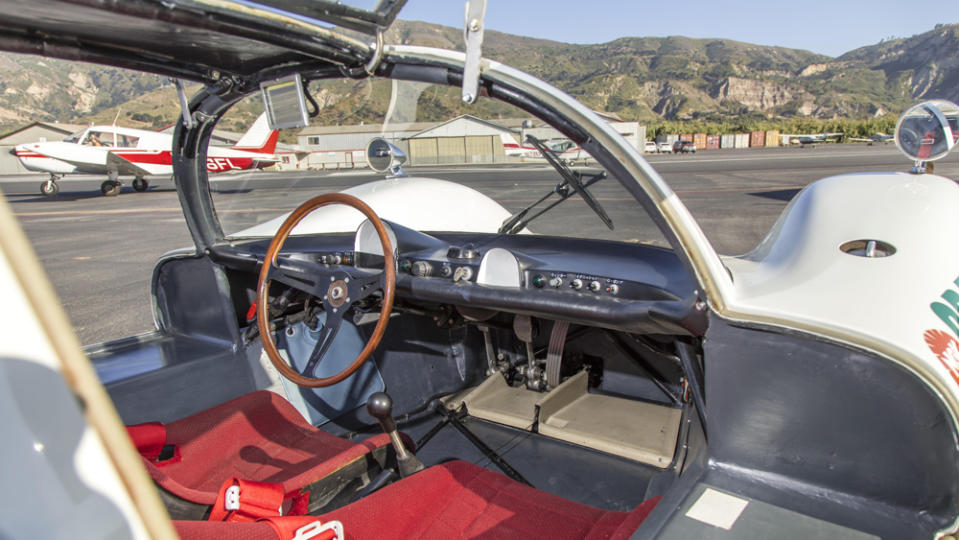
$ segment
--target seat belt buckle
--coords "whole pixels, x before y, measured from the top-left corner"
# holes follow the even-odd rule
[[[240,489],[239,485],[233,485],[226,490],[224,498],[224,506],[227,511],[236,511],[240,509]]]
[[[321,537],[317,540],[345,540],[343,529],[341,522],[334,520],[322,523],[318,520],[297,529],[292,540],[306,540]],[[323,533],[332,531],[334,536],[326,536],[320,537]]]

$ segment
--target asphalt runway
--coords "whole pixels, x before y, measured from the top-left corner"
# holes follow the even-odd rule
[[[127,184],[118,197],[101,197],[98,187],[104,178],[78,176],[61,179],[61,192],[56,198],[45,198],[38,192],[45,175],[0,176],[0,187],[30,239],[84,345],[152,330],[150,279],[155,260],[167,251],[193,245],[170,178],[151,178],[151,189],[137,194]],[[797,192],[816,179],[835,174],[878,171],[908,171],[912,166],[891,144],[883,145],[838,145],[740,150],[705,151],[692,155],[648,155],[649,160],[693,214],[718,253],[742,254],[756,245]],[[214,177],[214,199],[225,229],[233,232],[293,207],[313,194],[339,190],[382,177],[365,170],[338,174],[323,171],[286,173],[249,172]],[[587,206],[576,197],[529,225],[540,233],[585,236],[600,234],[621,240],[657,241],[658,231],[643,217],[639,207],[615,181],[607,178],[590,189],[618,226],[610,233]],[[560,180],[554,170],[542,164],[515,164],[407,168],[410,175],[449,179],[488,193],[495,193],[510,211],[517,211],[547,192]],[[936,174],[959,179],[959,151],[936,164]]]

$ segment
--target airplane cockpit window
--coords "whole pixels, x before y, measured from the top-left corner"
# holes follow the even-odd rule
[[[84,133],[84,131],[80,131],[72,134],[62,140],[62,142],[71,143],[75,143],[73,144],[79,143],[80,139]]]
[[[98,147],[110,147],[114,146],[113,134],[108,132],[96,131],[90,131],[82,143],[84,145]]]
[[[119,147],[136,147],[139,140],[139,137],[128,135],[118,135],[117,139]]]

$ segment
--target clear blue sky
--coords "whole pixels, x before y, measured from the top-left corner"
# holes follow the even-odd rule
[[[928,0],[921,2],[906,0],[831,0],[748,0],[744,1],[724,0],[620,0],[487,0],[486,28],[503,32],[572,43],[602,43],[626,36],[663,36],[678,35],[702,38],[724,38],[764,45],[774,45],[807,50],[835,57],[862,46],[874,44],[890,36],[905,37],[931,30],[938,23],[959,23],[959,0]],[[400,15],[402,19],[419,20],[462,28],[466,0],[409,0]]]

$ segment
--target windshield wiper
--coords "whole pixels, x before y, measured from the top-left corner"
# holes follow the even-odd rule
[[[550,149],[546,148],[540,140],[531,135],[527,135],[527,141],[533,144],[546,160],[563,178],[563,182],[558,184],[549,192],[541,198],[512,216],[505,221],[497,232],[501,234],[515,234],[522,230],[530,222],[571,197],[574,193],[580,195],[587,204],[600,218],[610,230],[614,229],[613,222],[599,203],[592,196],[586,188],[607,176],[605,171],[592,175],[584,182],[582,173],[570,169],[558,160]],[[528,215],[532,210],[556,193],[560,198],[534,214]]]
[[[558,184],[550,191],[540,199],[513,215],[504,222],[498,231],[499,234],[515,234],[525,228],[528,223],[563,202],[578,192],[572,189],[566,180]],[[584,188],[590,186],[606,177],[606,172],[604,171],[597,174],[593,175],[580,186]],[[560,198],[532,215],[528,215],[534,208],[555,194]],[[575,171],[574,174],[580,177],[577,181],[581,180],[581,174]],[[612,229],[611,221],[608,226]]]

